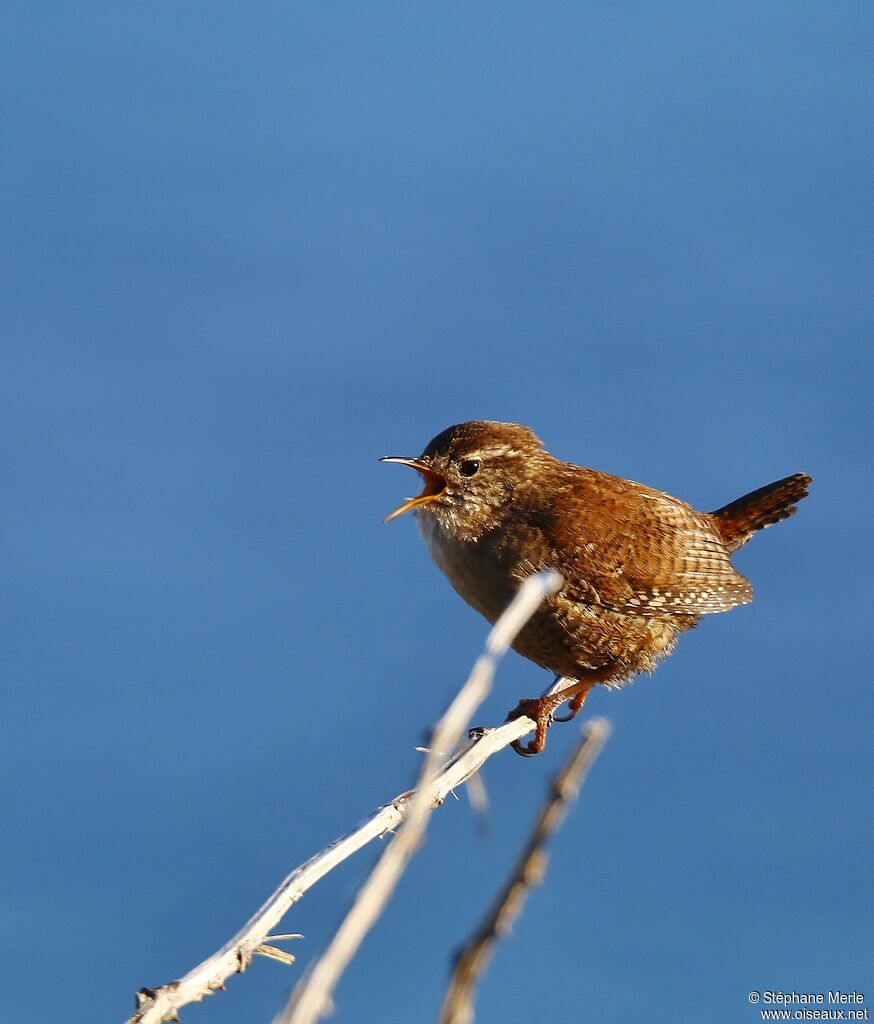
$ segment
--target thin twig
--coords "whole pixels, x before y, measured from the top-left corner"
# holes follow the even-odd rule
[[[537,819],[520,856],[493,904],[457,958],[437,1024],[470,1024],[474,1019],[473,1003],[477,987],[488,965],[497,942],[508,933],[521,913],[530,888],[542,881],[548,860],[546,845],[561,825],[589,770],[610,734],[609,723],[604,719],[593,719],[585,724],[580,742],[552,781]]]
[[[380,807],[351,830],[288,874],[260,908],[227,943],[180,978],[154,989],[144,988],[137,993],[137,1010],[125,1024],[157,1024],[178,1019],[178,1010],[224,988],[229,977],[247,968],[256,952],[293,905],[322,878],[371,841],[395,830],[408,816],[412,793],[407,791]],[[440,807],[447,795],[476,773],[488,759],[535,729],[535,723],[525,715],[491,729],[484,729],[456,755],[449,759],[428,788],[428,805],[433,808]],[[571,685],[571,680],[558,678],[544,693],[552,693]]]
[[[558,590],[564,581],[557,572],[543,572],[528,578],[493,628],[487,640],[484,653],[434,729],[404,824],[382,855],[356,897],[351,908],[322,956],[301,979],[284,1010],[276,1017],[275,1024],[314,1024],[332,1010],[332,995],[337,983],[368,932],[382,913],[408,863],[421,844],[433,808],[430,793],[439,770],[442,751],[455,749],[474,714],[489,692],[499,660],[544,599]]]

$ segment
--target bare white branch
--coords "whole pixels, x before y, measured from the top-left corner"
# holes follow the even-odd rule
[[[160,1024],[177,1019],[181,1008],[224,988],[227,980],[234,974],[245,970],[253,957],[288,911],[306,892],[332,870],[370,842],[398,828],[408,815],[413,795],[408,790],[378,809],[343,836],[291,872],[260,908],[226,944],[179,979],[154,989],[141,989],[137,994],[138,1009],[126,1024]],[[484,730],[462,750],[449,760],[423,791],[427,791],[427,806],[434,808],[442,804],[447,795],[476,773],[489,758],[535,729],[535,723],[524,715],[493,729]],[[544,693],[553,693],[571,684],[571,680],[557,679]],[[440,750],[439,744],[431,742],[431,749]]]
[[[337,983],[369,930],[382,913],[408,863],[421,844],[433,806],[432,789],[439,770],[441,751],[454,749],[461,739],[473,714],[488,694],[499,660],[545,597],[557,591],[564,581],[557,572],[543,572],[529,577],[493,628],[471,675],[452,701],[434,730],[416,788],[412,795],[404,824],[382,855],[368,878],[359,891],[352,906],[323,955],[300,981],[286,1007],[275,1019],[275,1024],[313,1024],[332,1010],[332,995]]]

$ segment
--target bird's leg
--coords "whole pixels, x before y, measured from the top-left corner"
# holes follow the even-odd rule
[[[532,756],[542,751],[545,747],[546,731],[553,721],[564,721],[573,718],[581,708],[589,691],[594,684],[593,680],[587,678],[558,691],[538,698],[522,700],[508,715],[508,721],[524,716],[531,718],[535,722],[536,728],[533,740],[523,745],[521,739],[514,741],[511,745],[516,752],[522,756]],[[554,711],[569,699],[571,701],[568,715],[561,718],[554,718]]]

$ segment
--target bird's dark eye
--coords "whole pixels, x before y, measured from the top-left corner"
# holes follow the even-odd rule
[[[464,460],[460,466],[460,473],[464,476],[469,477],[476,474],[480,467],[480,460]]]

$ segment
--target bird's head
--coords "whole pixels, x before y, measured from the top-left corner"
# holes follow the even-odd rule
[[[419,495],[406,501],[385,518],[385,523],[413,509],[420,515],[434,517],[440,526],[462,539],[477,540],[499,524],[512,505],[514,494],[522,483],[530,477],[532,466],[547,456],[534,432],[524,425],[491,421],[472,421],[449,427],[432,439],[419,457],[385,457],[380,461],[397,463],[413,467],[423,477],[424,487]]]

